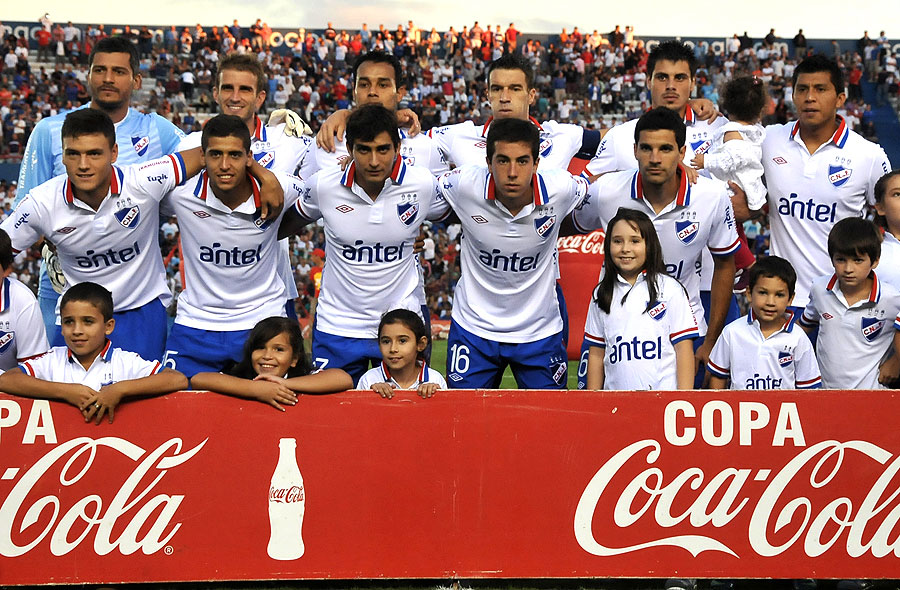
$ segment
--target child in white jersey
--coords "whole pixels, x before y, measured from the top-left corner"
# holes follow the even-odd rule
[[[875,222],[883,231],[883,238],[881,246],[881,256],[877,271],[880,279],[900,290],[900,169],[895,169],[879,179],[874,187],[876,215]]]
[[[405,309],[395,309],[387,313],[382,317],[378,330],[378,343],[383,358],[382,363],[363,374],[357,386],[361,390],[371,389],[383,397],[389,399],[393,397],[394,389],[416,389],[419,396],[425,399],[433,396],[437,389],[447,388],[446,383],[442,375],[428,366],[424,355],[429,343],[429,338],[423,321],[416,313]]]
[[[731,81],[724,88],[722,105],[730,119],[728,123],[716,129],[710,149],[706,154],[699,153],[690,161],[695,168],[706,170],[713,177],[724,182],[733,181],[746,193],[748,205],[751,210],[760,210],[766,203],[766,189],[762,181],[762,144],[766,133],[760,122],[763,110],[769,101],[763,82],[756,77],[741,77]]]
[[[282,317],[269,317],[258,322],[251,330],[244,346],[242,359],[224,373],[202,372],[193,376],[190,381],[194,389],[211,391],[260,401],[284,412],[283,404],[292,406],[297,404],[297,393],[331,393],[351,389],[354,385],[349,375],[341,369],[326,369],[312,373],[312,367],[304,352],[302,333],[296,320]]]
[[[645,212],[621,207],[608,225],[608,232],[604,247],[604,271],[589,308],[584,337],[590,345],[587,372],[587,389],[642,389],[690,389],[693,385],[695,366],[691,339],[698,337],[699,332],[685,289],[678,281],[667,274],[660,243],[654,226]]]

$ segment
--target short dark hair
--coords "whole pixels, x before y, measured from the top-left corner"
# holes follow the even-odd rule
[[[13,253],[10,237],[4,230],[0,230],[0,269],[7,270],[13,263],[15,256]]]
[[[692,80],[695,76],[697,68],[697,61],[692,50],[685,44],[677,40],[669,40],[660,43],[651,51],[648,58],[646,70],[648,77],[652,77],[654,72],[655,66],[658,61],[663,60],[674,62],[683,61],[688,63],[689,68]]]
[[[397,148],[400,144],[397,119],[394,112],[381,105],[375,104],[367,104],[353,110],[348,119],[346,129],[346,143],[348,150],[352,152],[355,141],[372,141],[383,132],[387,132],[391,138],[393,145]]]
[[[417,355],[419,359],[424,359],[428,344],[430,344],[430,336],[421,317],[416,313],[410,310],[401,308],[389,311],[382,316],[377,333],[380,339],[383,330],[386,325],[397,324],[401,324],[410,330],[413,334],[417,343],[422,337],[426,338],[426,348]]]
[[[732,80],[726,84],[722,94],[722,107],[730,118],[745,122],[753,122],[759,120],[762,109],[766,106],[767,96],[764,83],[761,79],[750,76],[743,76]]]
[[[540,134],[538,129],[531,121],[514,118],[505,118],[492,121],[488,133],[486,141],[487,160],[492,159],[497,142],[524,143],[530,145],[533,159],[537,161],[540,148]]]
[[[108,321],[113,318],[113,298],[111,292],[104,287],[96,283],[90,282],[83,282],[72,286],[62,295],[60,306],[60,313],[71,302],[85,302],[91,304],[99,310],[104,320]]]
[[[790,262],[783,258],[776,256],[767,256],[758,258],[756,262],[749,270],[749,292],[752,292],[753,288],[760,278],[777,278],[782,280],[788,287],[789,296],[793,296],[795,292],[796,278],[796,273]]]
[[[515,53],[508,53],[493,61],[488,65],[486,73],[486,81],[489,87],[492,72],[499,69],[504,70],[518,70],[523,72],[525,76],[527,89],[529,90],[534,87],[534,70],[529,60],[523,54],[514,52]]]
[[[830,74],[831,81],[834,86],[836,93],[841,94],[845,90],[843,73],[836,61],[821,54],[814,54],[801,61],[796,67],[793,74],[792,85],[796,86],[800,74],[809,74],[813,73],[826,72]]]
[[[226,70],[232,70],[248,72],[252,74],[256,77],[256,92],[258,93],[267,89],[268,80],[262,65],[255,55],[237,54],[230,54],[223,58],[218,62],[218,66],[216,78],[216,84],[217,88],[221,84],[222,72]]]
[[[111,148],[116,142],[116,135],[115,126],[108,114],[98,109],[88,108],[80,108],[67,114],[61,129],[61,136],[63,140],[68,137],[76,138],[84,135],[101,134],[108,140]]]
[[[657,107],[645,113],[639,118],[635,128],[634,135],[635,143],[639,143],[639,139],[641,131],[671,130],[675,135],[677,146],[679,149],[685,145],[686,135],[686,127],[681,117],[674,111],[666,107]]]
[[[361,65],[367,62],[388,64],[393,68],[395,87],[399,89],[401,86],[405,86],[402,76],[402,69],[401,64],[398,58],[392,54],[379,50],[375,50],[360,55],[355,61],[352,72],[353,80],[353,86],[355,87],[357,79],[358,71]]]
[[[856,217],[841,219],[833,227],[828,236],[827,246],[829,257],[833,259],[835,255],[852,256],[866,254],[872,263],[879,260],[881,252],[881,236],[879,231],[872,221]]]
[[[249,131],[246,124],[237,116],[220,114],[209,119],[205,124],[202,130],[201,137],[201,148],[205,152],[208,146],[210,137],[236,137],[241,140],[245,150],[249,153],[251,146],[251,140]]]
[[[114,36],[110,37],[106,37],[97,42],[90,54],[89,63],[89,68],[92,66],[96,55],[100,53],[125,53],[129,55],[129,64],[132,71],[132,77],[136,76],[140,73],[139,66],[140,59],[136,46],[124,36]]]
[[[891,171],[883,175],[876,183],[874,189],[875,203],[883,203],[887,193],[888,184],[892,178],[900,175],[900,168]],[[874,219],[876,225],[883,228],[887,228],[887,221],[885,217],[876,213]]]

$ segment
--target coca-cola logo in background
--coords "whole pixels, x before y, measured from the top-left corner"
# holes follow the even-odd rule
[[[595,255],[596,254],[603,254],[604,234],[603,230],[597,230],[585,235],[562,236],[557,238],[557,248],[560,253],[581,254]]]
[[[897,523],[900,517],[898,474],[900,457],[866,440],[825,440],[807,446],[796,403],[781,403],[777,416],[772,416],[768,405],[756,402],[709,401],[698,412],[691,403],[681,400],[668,403],[664,412],[665,445],[652,438],[631,443],[610,457],[589,481],[578,502],[574,519],[574,533],[579,546],[596,556],[617,556],[654,547],[679,547],[695,557],[705,552],[718,552],[739,558],[749,557],[735,550],[734,539],[746,538],[750,549],[759,556],[773,558],[798,545],[808,557],[819,557],[833,547],[853,559],[868,553],[877,558],[900,554]],[[798,450],[784,465],[724,467],[716,473],[696,466],[667,473],[655,465],[666,463],[665,452],[697,443],[714,447],[770,444],[774,447],[793,447]],[[874,462],[882,466],[870,480],[853,481],[861,463]],[[632,543],[622,544],[623,529],[658,532]],[[599,514],[600,505],[613,510]],[[733,529],[743,526],[743,535]],[[689,528],[698,534],[683,534]],[[678,534],[668,534],[677,526]]]
[[[292,486],[287,488],[280,488],[270,487],[269,496],[269,500],[274,502],[289,503],[293,503],[305,500],[303,487],[299,486]]]
[[[140,551],[145,554],[156,553],[170,542],[182,525],[174,519],[185,495],[163,493],[160,489],[167,471],[186,463],[204,447],[207,439],[182,453],[183,439],[171,438],[150,451],[118,436],[79,437],[48,447],[47,452],[22,473],[20,468],[7,466],[0,479],[16,481],[0,507],[0,556],[19,557],[46,541],[52,554],[58,557],[71,552],[84,542],[92,545],[96,555],[106,555],[117,550],[125,556]],[[135,465],[110,499],[92,492],[74,500],[70,494],[57,493],[35,498],[32,491],[40,488],[47,489],[47,480],[58,479],[54,488],[75,486],[84,478],[103,476],[106,468],[94,464],[108,461],[110,452],[125,457]],[[49,401],[39,400],[33,402],[22,443],[32,445],[39,436],[47,443],[57,443]],[[0,428],[17,423],[21,417],[21,407],[15,402],[0,399]]]

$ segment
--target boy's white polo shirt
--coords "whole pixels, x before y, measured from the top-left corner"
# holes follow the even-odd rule
[[[786,318],[781,329],[767,337],[763,336],[755,315],[751,309],[748,315],[727,324],[711,352],[707,369],[714,375],[731,381],[731,389],[749,390],[770,389],[809,389],[821,387],[822,383],[820,372],[812,346],[805,332],[794,324],[799,317],[793,314]]]
[[[819,326],[816,351],[824,389],[884,389],[878,382],[878,368],[889,355],[895,329],[900,329],[900,292],[889,284],[885,283],[873,272],[874,281],[869,297],[849,306],[839,286],[836,275],[820,277],[813,282],[810,291],[810,299],[800,321],[805,326]]]
[[[16,367],[18,363],[43,354],[50,350],[39,305],[30,289],[17,280],[7,277],[0,284],[0,370],[8,370]]]
[[[258,181],[250,176],[251,191],[246,200],[233,210],[216,197],[205,170],[167,196],[167,205],[178,217],[181,233],[182,263],[185,275],[184,289],[179,298],[176,323],[195,329],[218,331],[250,330],[259,321],[267,317],[284,315],[285,286],[277,271],[280,253],[277,235],[283,213],[272,220],[263,221],[260,216],[261,205]],[[277,177],[284,192],[285,208],[291,206],[303,192],[304,184],[299,178],[279,173]]]
[[[374,367],[363,374],[355,389],[360,390],[366,390],[371,389],[372,385],[378,383],[387,383],[398,389],[405,389],[393,379],[388,368],[383,361],[378,367]],[[420,368],[416,382],[406,389],[411,390],[417,389],[421,385],[427,383],[433,383],[437,385],[442,389],[446,389],[447,385],[443,375],[427,366],[427,364],[420,361]]]
[[[428,135],[433,138],[445,160],[455,167],[471,165],[482,166],[486,165],[486,140],[493,118],[482,125],[476,125],[471,121],[430,129]],[[584,132],[580,126],[549,121],[540,123],[532,117],[528,117],[540,131],[539,170],[557,169],[566,170],[571,160],[579,151],[582,145]]]
[[[101,387],[122,381],[140,378],[158,373],[164,368],[159,361],[146,361],[137,354],[112,347],[112,343],[108,339],[105,348],[86,371],[67,347],[53,347],[46,355],[22,363],[18,366],[25,374],[42,380],[63,383],[82,384],[99,391]]]
[[[594,229],[605,227],[621,207],[640,210],[649,216],[655,227],[661,244],[667,272],[682,283],[687,291],[696,316],[701,337],[706,334],[707,327],[700,298],[700,272],[702,251],[708,249],[713,256],[731,256],[739,249],[740,243],[735,226],[734,217],[726,186],[718,181],[700,177],[695,185],[690,185],[683,174],[675,199],[658,214],[644,198],[642,179],[639,171],[632,170],[604,175],[591,185],[585,203],[573,213],[573,220],[579,231],[586,233]]]
[[[446,204],[435,190],[436,179],[427,168],[407,166],[399,157],[380,194],[373,201],[355,181],[355,164],[351,163],[344,172],[332,166],[308,179],[303,196],[293,205],[299,214],[310,221],[324,219],[326,258],[316,316],[316,329],[329,334],[354,338],[376,338],[381,315],[395,308],[404,308],[420,312],[425,302],[424,290],[421,285],[417,260],[413,247],[423,220],[446,214]]]
[[[438,178],[439,189],[459,218],[464,230],[460,253],[462,273],[454,294],[452,318],[464,330],[489,340],[507,343],[534,342],[558,333],[563,329],[556,292],[556,243],[561,221],[583,200],[587,190],[587,182],[562,170],[548,170],[536,173],[532,178],[533,200],[514,216],[496,199],[494,181],[487,166],[465,166]]]
[[[609,313],[604,313],[592,299],[589,306],[585,328],[585,339],[589,345],[604,348],[604,390],[677,390],[677,371],[674,344],[688,338],[698,338],[699,331],[685,290],[679,282],[667,275],[657,276],[657,300],[648,311],[649,293],[646,275],[642,273],[632,285],[617,275]],[[627,294],[624,304],[621,299]]]
[[[159,248],[159,202],[166,194],[185,180],[185,168],[179,153],[143,164],[124,167],[112,166],[110,191],[96,211],[76,197],[67,176],[61,175],[33,189],[0,227],[8,233],[15,251],[25,249],[44,236],[56,246],[62,270],[69,286],[88,281],[98,283],[112,292],[115,312],[135,309],[159,298],[165,306],[171,300]]]
[[[839,117],[839,126],[832,138],[810,155],[801,138],[799,122],[767,126],[763,149],[763,164],[768,192],[769,217],[771,229],[771,254],[786,258],[797,271],[797,283],[793,306],[806,306],[810,286],[814,279],[834,270],[827,252],[827,236],[837,221],[850,217],[864,217],[869,206],[874,204],[874,187],[877,180],[892,168],[882,148],[851,131],[843,118]]]

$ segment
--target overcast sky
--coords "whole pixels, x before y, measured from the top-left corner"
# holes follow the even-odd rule
[[[801,27],[808,38],[859,38],[867,28],[874,37],[883,28],[892,39],[900,39],[900,11],[895,1],[818,0],[786,3],[782,0],[726,1],[718,2],[647,0],[639,11],[633,2],[592,1],[563,4],[544,1],[486,2],[482,0],[448,0],[444,2],[413,0],[328,0],[321,2],[310,0],[272,0],[260,2],[241,0],[169,0],[109,2],[74,2],[70,0],[43,0],[36,4],[4,0],[0,18],[7,21],[35,21],[46,10],[53,20],[92,23],[149,24],[187,24],[199,22],[206,26],[228,24],[235,18],[245,27],[259,17],[274,27],[324,27],[329,20],[338,28],[357,29],[363,21],[376,28],[379,23],[391,28],[410,19],[419,27],[443,30],[452,25],[459,28],[476,20],[483,26],[501,24],[504,30],[511,20],[522,32],[551,33],[577,25],[582,30],[608,32],[617,24],[635,26],[636,35],[729,36],[747,29],[751,37],[760,38],[773,26],[779,36],[791,39]]]

